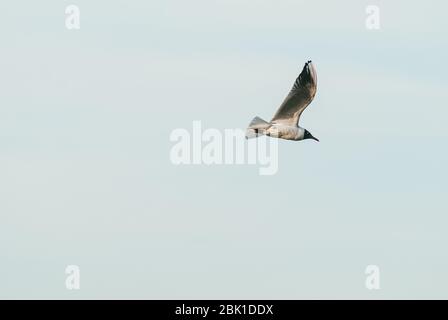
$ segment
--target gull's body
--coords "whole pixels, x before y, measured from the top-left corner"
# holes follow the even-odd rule
[[[259,117],[255,117],[249,125],[246,134],[246,138],[258,137],[260,134],[282,139],[299,141],[306,139],[312,139],[319,141],[306,130],[298,125],[299,120],[302,113],[311,102],[316,94],[317,88],[317,73],[311,61],[307,61],[301,73],[296,80],[290,92],[283,102],[270,122],[265,121]]]

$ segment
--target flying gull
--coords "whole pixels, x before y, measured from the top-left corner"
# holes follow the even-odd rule
[[[319,141],[307,130],[298,125],[299,120],[302,113],[311,102],[316,94],[317,86],[317,73],[311,61],[306,62],[302,71],[296,80],[290,92],[283,102],[270,122],[268,122],[258,117],[254,118],[249,125],[246,132],[246,138],[253,138],[262,135],[289,140],[293,140],[298,141],[308,139],[312,139]]]

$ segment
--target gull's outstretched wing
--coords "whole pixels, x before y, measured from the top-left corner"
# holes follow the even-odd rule
[[[316,71],[311,61],[308,61],[305,65],[302,71],[296,80],[290,92],[281,105],[272,119],[271,122],[276,123],[280,123],[293,126],[298,125],[298,123],[300,116],[305,109],[311,102],[316,94],[317,86],[317,76]]]

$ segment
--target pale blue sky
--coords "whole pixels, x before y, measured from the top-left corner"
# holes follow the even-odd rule
[[[171,0],[131,1],[11,1],[0,4],[1,25],[0,32],[0,194],[0,298],[287,298],[448,298],[447,216],[447,79],[447,4],[443,1],[302,1]],[[259,176],[255,166],[173,166],[169,159],[169,133],[176,128],[191,128],[193,120],[201,120],[205,128],[244,128],[255,114],[269,120],[308,58],[314,61],[318,74],[318,94],[300,123],[320,139],[321,143],[279,141],[279,173],[273,176]],[[371,263],[381,267],[381,290],[371,292],[364,287],[364,268]],[[81,266],[81,291],[71,291],[65,289],[65,265]],[[365,29],[365,6],[378,5],[381,11],[381,30],[372,31]],[[65,6],[76,3],[81,11],[81,30],[65,29]]]

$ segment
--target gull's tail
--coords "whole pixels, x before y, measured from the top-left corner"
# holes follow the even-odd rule
[[[255,117],[251,122],[248,127],[246,131],[246,139],[253,138],[255,138],[264,134],[265,134],[266,130],[272,125],[270,123],[258,117]]]

